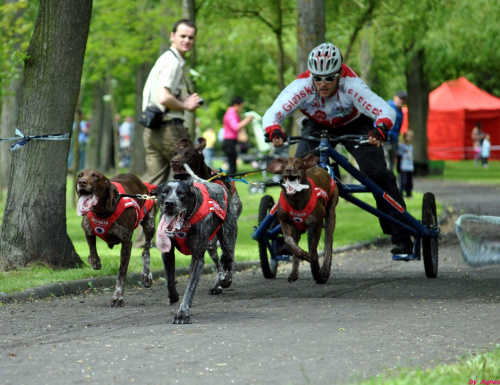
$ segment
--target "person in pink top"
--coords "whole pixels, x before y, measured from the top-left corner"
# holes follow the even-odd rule
[[[231,105],[226,112],[223,118],[224,138],[222,148],[228,160],[229,168],[227,172],[229,175],[236,174],[237,170],[236,166],[238,133],[246,128],[244,127],[252,121],[253,116],[249,116],[242,120],[239,115],[242,111],[244,106],[244,99],[238,96],[235,96],[232,101]]]

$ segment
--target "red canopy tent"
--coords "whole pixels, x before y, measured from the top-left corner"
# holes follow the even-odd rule
[[[500,144],[500,99],[482,90],[470,82],[464,76],[456,80],[447,81],[430,93],[429,98],[429,110],[427,127],[428,145],[428,157],[432,160],[450,160],[473,159],[474,153],[471,132],[477,121],[481,123],[483,133],[490,134],[492,147],[490,159],[500,159],[500,151],[496,150]]]

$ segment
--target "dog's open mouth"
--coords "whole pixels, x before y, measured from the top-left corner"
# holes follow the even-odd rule
[[[187,174],[187,172],[184,168],[183,166],[178,168],[176,167],[172,167],[172,170],[174,174]]]
[[[77,208],[77,215],[79,216],[86,215],[98,202],[98,198],[96,194],[82,193],[78,201]]]
[[[297,175],[283,175],[282,179],[282,183],[285,188],[285,190],[286,194],[291,195],[292,195],[305,189],[309,188],[309,185],[300,183],[300,177]]]
[[[171,242],[170,237],[174,236],[176,231],[180,229],[184,223],[185,209],[179,214],[175,215],[163,214],[160,220],[159,226],[157,231],[156,242],[157,247],[160,251],[165,253],[170,251],[171,247]]]

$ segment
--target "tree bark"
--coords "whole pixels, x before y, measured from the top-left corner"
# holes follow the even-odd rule
[[[312,49],[325,41],[325,11],[324,0],[298,0],[297,5],[298,18],[297,25],[297,52],[298,72],[301,73],[307,70],[307,58]]]
[[[5,267],[24,266],[33,261],[41,261],[50,267],[77,267],[83,265],[67,233],[66,222],[66,198],[67,164],[70,141],[46,141],[32,140],[12,154],[12,163],[9,181],[9,186],[0,238],[0,263]],[[41,0],[37,19],[27,54],[25,65],[18,127],[25,135],[70,133],[72,129],[92,8],[92,0]]]
[[[146,168],[145,158],[146,154],[144,146],[143,137],[144,127],[138,123],[137,124],[137,118],[134,126],[133,145],[133,149],[131,161],[130,172],[139,176],[145,174]],[[135,116],[139,117],[142,111],[142,96],[144,87],[148,76],[153,66],[153,63],[144,63],[137,68],[136,75],[136,86],[135,91],[136,95]]]
[[[428,114],[430,86],[424,71],[425,59],[425,53],[423,47],[412,55],[410,61],[410,67],[407,74],[408,100],[409,127],[414,131],[414,157],[417,174],[425,174],[428,169],[427,138],[427,118]]]
[[[183,0],[182,3],[183,17],[188,19],[196,23],[196,9],[194,0]],[[185,126],[188,128],[189,136],[194,142],[196,140],[195,135],[195,124],[196,114],[189,111],[185,111],[184,115],[185,119]],[[196,44],[194,44],[189,54],[189,68],[184,69],[188,73],[190,68],[195,68],[196,62]],[[196,92],[196,85],[194,81],[192,81],[191,77],[186,74],[185,75],[186,80],[189,84],[189,88],[193,94]]]
[[[85,152],[84,169],[101,169],[101,161],[100,154],[103,138],[103,123],[105,115],[105,104],[103,99],[105,94],[104,89],[101,84],[95,83],[93,86],[93,99],[92,116],[89,117],[90,125],[88,140]]]
[[[325,9],[324,0],[297,0],[297,61],[298,73],[302,73],[308,69],[307,63],[309,54],[313,48],[319,45],[325,41]],[[285,132],[289,135],[295,134],[300,135],[300,128],[296,122],[303,115],[298,111],[293,114],[293,119],[288,119],[285,128]],[[279,68],[280,74],[280,81],[284,83],[284,68]],[[278,42],[280,56],[282,53],[282,42],[280,38]],[[280,84],[281,89],[285,88],[285,84]]]

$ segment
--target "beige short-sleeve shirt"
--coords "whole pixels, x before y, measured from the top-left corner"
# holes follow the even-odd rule
[[[172,47],[158,58],[149,75],[143,91],[143,110],[149,105],[153,105],[164,111],[166,107],[158,103],[158,96],[160,88],[168,88],[173,96],[180,101],[184,100],[187,95],[187,87],[183,72],[185,61],[175,48]],[[174,110],[169,110],[165,116],[165,120],[176,118],[184,119],[184,111]]]

